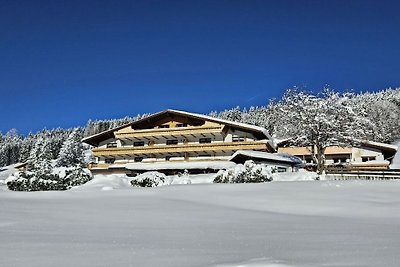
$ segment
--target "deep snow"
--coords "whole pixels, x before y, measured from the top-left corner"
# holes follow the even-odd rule
[[[400,266],[400,218],[399,181],[327,181],[305,182],[274,182],[262,184],[205,184],[175,185],[153,188],[133,188],[124,184],[117,186],[104,177],[74,190],[59,192],[20,192],[0,191],[0,266],[218,266],[266,266],[270,267],[307,266]],[[104,191],[107,187],[120,189]]]

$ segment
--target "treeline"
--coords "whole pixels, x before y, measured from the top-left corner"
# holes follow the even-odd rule
[[[367,92],[355,94],[350,92],[342,93],[335,92],[329,88],[324,88],[321,92],[314,93],[296,88],[287,90],[281,99],[275,100],[271,100],[265,106],[251,107],[249,109],[237,107],[219,112],[210,112],[211,116],[234,121],[252,124],[266,128],[270,135],[278,139],[296,138],[298,139],[303,137],[307,131],[315,132],[313,127],[321,127],[322,123],[326,120],[326,125],[330,124],[334,127],[331,130],[339,132],[346,125],[333,125],[339,115],[354,118],[358,121],[363,121],[363,125],[353,125],[353,133],[359,133],[363,137],[373,141],[389,143],[400,139],[400,88],[393,89],[391,88],[377,92]],[[304,117],[310,119],[310,121],[304,121]],[[335,115],[328,118],[327,115]],[[347,112],[343,115],[343,110]],[[300,120],[304,124],[299,124]],[[335,114],[328,114],[332,112]]]
[[[21,162],[26,162],[29,158],[33,149],[38,142],[46,141],[46,146],[48,147],[49,157],[50,160],[56,160],[60,154],[60,150],[70,134],[76,129],[78,129],[75,134],[76,138],[80,139],[109,129],[114,128],[140,118],[145,115],[134,117],[125,117],[121,119],[103,120],[89,120],[84,128],[82,127],[67,129],[58,128],[50,130],[45,129],[36,133],[30,133],[26,136],[19,134],[16,129],[12,129],[5,134],[4,135],[0,133],[0,167],[10,165]]]
[[[378,92],[369,92],[356,94],[350,93],[338,93],[327,88],[315,94],[294,88],[287,90],[281,99],[268,101],[265,106],[251,107],[247,109],[238,107],[220,112],[210,112],[211,116],[234,121],[248,123],[266,128],[270,135],[278,139],[289,139],[296,145],[311,145],[317,142],[323,146],[331,144],[350,141],[346,137],[351,136],[381,142],[390,143],[400,138],[400,88],[388,89]],[[45,140],[49,147],[50,159],[54,160],[58,158],[61,148],[73,130],[58,128],[51,130],[43,130],[34,134],[20,135],[14,128],[5,134],[0,134],[0,167],[27,161],[38,140]],[[148,115],[139,115],[135,117],[126,117],[121,119],[88,121],[85,127],[78,128],[78,138],[89,136],[130,122]]]

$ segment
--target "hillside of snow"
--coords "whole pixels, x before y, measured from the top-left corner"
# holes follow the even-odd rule
[[[135,188],[111,183],[121,180],[109,181],[103,177],[75,190],[56,192],[22,192],[0,191],[0,266],[161,266],[170,267],[211,266],[281,267],[346,266],[400,266],[400,236],[399,225],[400,219],[400,181],[326,181],[304,182],[275,182],[260,184],[207,184],[173,185],[154,188]]]

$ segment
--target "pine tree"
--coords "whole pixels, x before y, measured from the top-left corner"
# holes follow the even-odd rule
[[[71,133],[63,144],[63,146],[61,147],[59,155],[56,162],[56,166],[61,167],[61,166],[65,167],[69,167],[78,165],[82,164],[84,160],[83,155],[83,146],[81,142],[82,134],[82,130],[79,128],[75,128]]]

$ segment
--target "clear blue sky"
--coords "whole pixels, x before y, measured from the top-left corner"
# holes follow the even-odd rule
[[[238,106],[264,105],[269,98],[280,97],[285,89],[297,85],[305,85],[310,89],[320,89],[326,83],[339,90],[371,91],[400,86],[400,5],[398,1],[350,1],[344,0],[318,1],[254,1],[250,0],[234,1],[215,0],[181,1],[100,1],[36,1],[0,0],[0,93],[1,97],[0,130],[4,133],[11,128],[16,128],[22,133],[48,128],[82,125],[89,119],[115,118],[142,113],[149,113],[171,108],[203,113]]]

